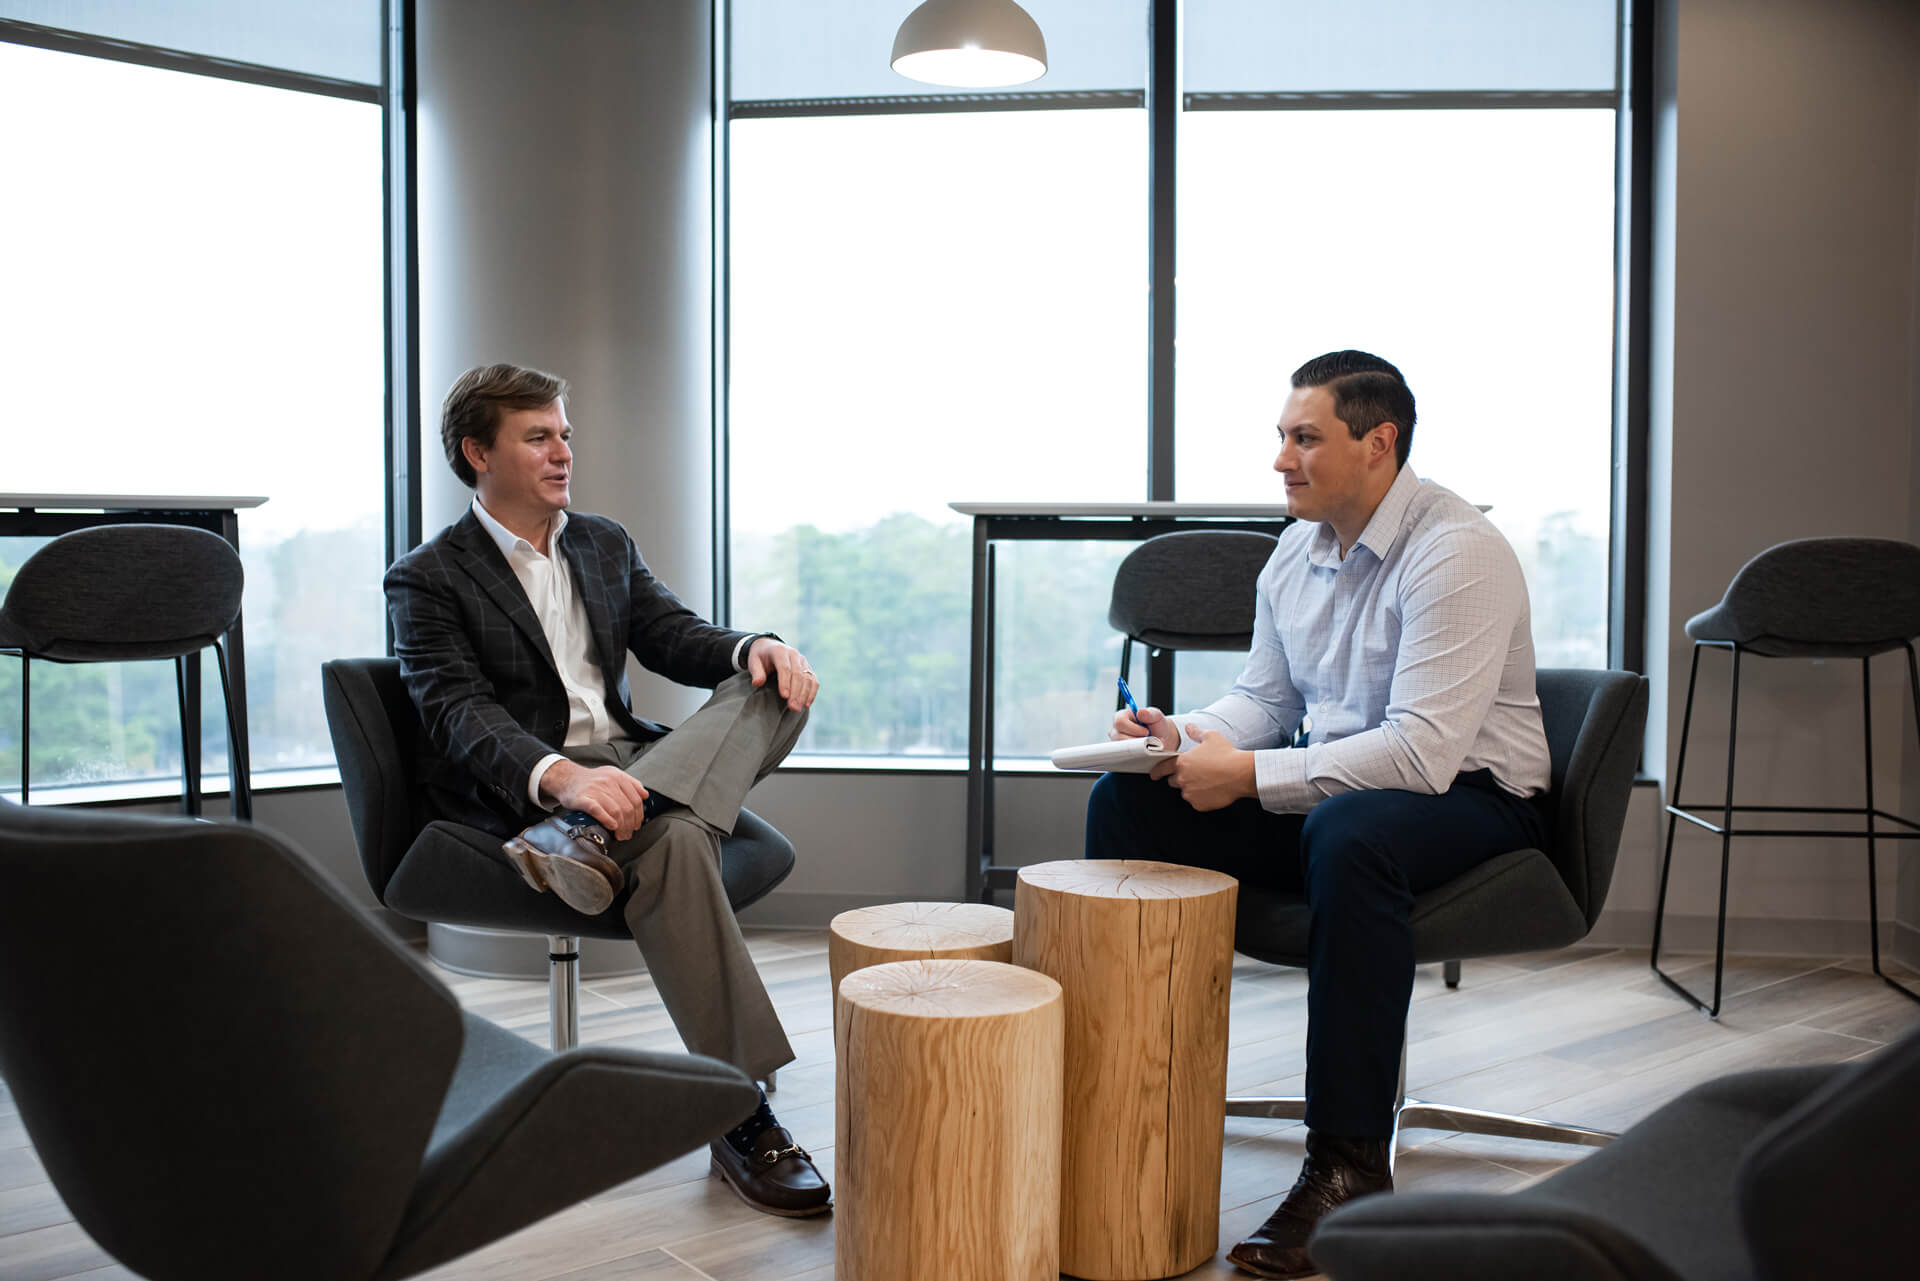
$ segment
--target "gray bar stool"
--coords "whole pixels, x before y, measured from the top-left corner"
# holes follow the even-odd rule
[[[1650,962],[1654,972],[1667,986],[1710,1017],[1717,1017],[1721,1005],[1729,867],[1732,837],[1858,838],[1866,840],[1872,971],[1903,994],[1920,1001],[1920,995],[1883,973],[1880,962],[1876,873],[1876,841],[1920,838],[1920,825],[1877,807],[1873,787],[1870,658],[1904,648],[1916,715],[1920,718],[1920,675],[1911,638],[1920,634],[1920,547],[1894,540],[1859,538],[1810,538],[1781,543],[1755,556],[1736,574],[1719,604],[1689,620],[1684,628],[1694,645],[1679,753],[1675,769]],[[1733,795],[1741,664],[1743,657],[1861,659],[1866,804],[1862,807],[1735,805]],[[1713,997],[1706,1003],[1658,966],[1676,826],[1682,818],[1722,838]],[[1700,654],[1707,647],[1728,650],[1733,658],[1724,803],[1713,807],[1689,806],[1680,799]],[[1864,829],[1735,828],[1734,813],[1846,815],[1865,818]],[[1906,830],[1876,829],[1881,818]],[[1695,811],[1718,810],[1718,824]]]
[[[207,531],[175,525],[129,523],[83,529],[54,538],[22,563],[0,604],[0,650],[18,653],[22,660],[21,802],[29,801],[30,665],[34,659],[63,663],[117,662],[173,659],[181,724],[184,813],[201,813],[199,652],[211,646],[218,659],[227,718],[232,815],[244,819],[251,816],[245,709],[234,704],[224,638],[239,614],[245,578],[238,555],[224,539]]]

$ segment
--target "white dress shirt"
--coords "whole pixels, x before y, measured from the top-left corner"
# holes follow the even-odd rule
[[[526,593],[547,640],[569,702],[569,723],[563,746],[608,743],[625,736],[609,712],[606,683],[592,653],[590,625],[564,556],[544,554],[493,517],[476,496],[471,510],[498,546]],[[540,808],[553,808],[539,795],[540,782],[551,765],[565,758],[559,753],[550,753],[535,764],[526,787],[531,802]],[[569,516],[563,509],[553,516],[547,544],[556,550]],[[735,670],[743,670],[743,651],[758,635],[749,635],[736,645],[732,660]]]
[[[1258,579],[1254,641],[1247,663],[1231,692],[1202,710],[1175,718],[1188,750],[1187,723],[1224,734],[1236,747],[1253,750],[1259,802],[1269,811],[1302,813],[1337,792],[1394,788],[1432,795],[1447,791],[1458,773],[1488,768],[1503,790],[1528,797],[1548,788],[1549,759],[1537,694],[1528,597],[1519,561],[1500,532],[1471,504],[1404,467],[1343,561],[1332,525],[1304,520],[1287,527]],[[1311,744],[1298,750],[1287,746],[1305,714],[1312,717]]]

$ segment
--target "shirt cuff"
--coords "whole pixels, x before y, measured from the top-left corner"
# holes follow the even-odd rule
[[[1179,754],[1192,750],[1194,743],[1192,736],[1187,733],[1187,727],[1190,723],[1203,730],[1225,736],[1231,743],[1234,738],[1232,727],[1222,718],[1215,714],[1203,711],[1194,711],[1168,718],[1180,734]]]
[[[540,784],[546,772],[555,763],[566,759],[562,754],[550,753],[537,762],[531,771],[528,787],[529,798],[535,807],[544,810],[551,810],[555,807],[544,800],[540,793]]]
[[[732,666],[737,673],[747,670],[746,659],[747,652],[753,642],[763,637],[778,640],[780,639],[775,633],[765,632],[750,634],[742,638],[736,645],[732,659]]]
[[[1305,813],[1312,808],[1314,797],[1309,783],[1306,757],[1309,749],[1274,748],[1257,750],[1254,754],[1256,790],[1262,808],[1270,812],[1283,813]]]

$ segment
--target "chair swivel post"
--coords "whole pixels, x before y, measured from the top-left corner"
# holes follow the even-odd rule
[[[550,1029],[551,1048],[557,1053],[574,1048],[579,1040],[578,1007],[579,979],[578,937],[569,935],[548,935]]]

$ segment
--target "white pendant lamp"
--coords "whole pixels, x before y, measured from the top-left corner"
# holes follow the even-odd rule
[[[915,80],[952,87],[985,88],[1021,84],[1046,74],[1046,50],[1042,33],[1033,18],[1013,0],[927,0],[912,11],[901,24],[893,45],[891,65],[896,72]]]

